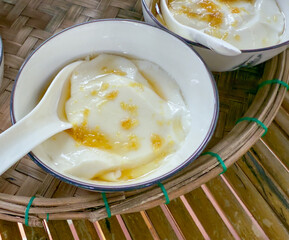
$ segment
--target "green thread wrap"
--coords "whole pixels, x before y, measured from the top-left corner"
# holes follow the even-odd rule
[[[269,80],[265,81],[258,85],[258,87],[259,89],[268,84],[277,84],[275,83],[279,84],[284,85],[282,86],[286,87],[287,90],[289,90],[289,85],[286,83],[278,79],[272,79],[274,80]]]
[[[101,194],[104,202],[108,217],[109,219],[111,217],[111,213],[110,209],[106,196],[104,192],[101,193]]]
[[[170,200],[167,192],[163,184],[162,183],[158,183],[158,185],[161,189],[164,195],[166,200],[166,204],[169,204],[170,202]]]
[[[32,203],[35,198],[35,196],[31,197],[31,198],[26,208],[25,213],[25,225],[28,226],[29,226],[29,220],[28,222],[29,218],[29,211],[31,207]]]
[[[48,223],[49,219],[49,213],[47,213],[46,220]]]
[[[223,170],[220,174],[220,175],[226,172],[227,170],[227,168],[224,162],[220,156],[216,153],[212,152],[207,152],[200,154],[203,155],[210,155],[214,157],[218,160],[221,165],[223,169]]]
[[[236,122],[236,124],[243,121],[247,121],[254,122],[256,123],[264,129],[264,134],[263,132],[262,137],[265,136],[268,130],[267,126],[259,120],[256,118],[246,117],[244,117],[240,119]]]

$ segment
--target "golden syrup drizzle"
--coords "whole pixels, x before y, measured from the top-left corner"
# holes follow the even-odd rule
[[[121,127],[125,130],[130,130],[137,126],[138,125],[138,121],[139,120],[135,119],[128,118],[121,121]]]
[[[112,145],[109,140],[107,136],[98,129],[100,128],[91,129],[87,126],[88,122],[88,118],[90,111],[89,109],[85,109],[83,112],[83,121],[81,125],[74,125],[73,128],[66,130],[66,134],[67,132],[77,143],[85,146],[99,148],[99,149],[108,150],[112,149]]]
[[[91,180],[102,181],[108,181],[105,177],[107,174],[112,173],[116,171],[120,171],[121,172],[121,176],[117,179],[115,180],[120,181],[127,181],[136,179],[149,173],[157,169],[159,166],[163,158],[169,154],[166,152],[162,152],[158,155],[154,155],[154,156],[153,160],[149,161],[142,165],[138,166],[134,168],[128,168],[120,169],[122,168],[114,169],[110,169],[97,173],[93,178],[92,176]]]
[[[119,92],[118,90],[114,90],[105,95],[105,98],[108,100],[113,100],[118,96]]]
[[[114,142],[111,138],[101,131],[99,127],[92,129],[87,126],[88,122],[89,110],[85,109],[83,113],[84,117],[83,121],[81,125],[74,125],[73,128],[66,130],[66,134],[67,133],[79,144],[85,146],[97,148],[111,152],[119,154],[123,154],[130,151],[137,151],[140,147],[140,142],[138,138],[135,134],[129,134],[126,141],[120,142],[117,138]],[[137,120],[134,120],[130,123],[124,123],[124,127],[128,129],[134,127],[132,126],[137,125]]]
[[[90,113],[90,110],[86,108],[83,112],[83,116],[84,120],[82,124],[86,126],[88,122],[88,117]]]
[[[219,0],[217,1],[230,4],[234,3],[243,2],[247,2],[251,4],[254,4],[256,0]]]
[[[99,95],[97,94],[99,93],[95,90],[93,90],[89,93],[93,96]]]
[[[153,156],[150,161],[146,161],[144,164],[133,168],[129,168],[123,169],[121,171],[121,176],[118,180],[120,181],[133,180],[150,173],[157,169],[160,165],[162,160],[174,151],[174,145],[175,145],[174,141],[167,141],[167,145],[163,146],[165,141],[164,139],[156,134],[153,134],[152,139],[152,143],[157,151],[154,151]]]
[[[73,126],[73,128],[65,131],[78,143],[85,146],[97,148],[104,150],[111,150],[113,147],[108,137],[98,129],[93,130],[88,128],[85,124],[83,124],[79,126]]]
[[[110,86],[110,84],[108,83],[102,83],[101,86],[100,91],[104,91],[108,89]]]
[[[205,12],[203,13],[199,13],[195,11],[195,10],[185,6],[182,6],[182,7],[179,11],[180,14],[184,14],[188,17],[191,18],[195,18],[201,21],[209,22],[208,23],[209,25],[213,27],[219,27],[223,22],[223,18],[224,18],[223,14],[220,10],[220,9],[214,2],[207,0],[202,0],[197,3],[197,8],[205,10]]]
[[[198,7],[198,9],[203,9],[207,11],[207,13],[205,14],[199,14],[193,11],[193,9],[188,8],[184,6],[182,10],[180,10],[180,13],[182,13],[186,15],[191,18],[196,18],[199,20],[205,21],[209,23],[213,27],[217,27],[221,25],[223,21],[223,15],[220,11],[220,8],[215,4],[211,1],[207,0],[199,0]],[[244,10],[242,8],[238,8],[233,6],[235,3],[242,2],[247,2],[253,5],[254,4],[256,0],[218,0],[219,3],[223,3],[232,8],[231,12],[237,14]],[[160,0],[153,0],[151,6],[151,12],[162,25],[166,26],[166,24],[162,16],[162,14],[160,10]],[[168,0],[168,6],[170,7],[171,5],[175,0]]]
[[[127,74],[127,73],[118,69],[108,69],[107,67],[103,67],[101,70],[106,74],[115,74],[121,76],[126,76]]]
[[[138,106],[134,104],[129,103],[121,102],[120,105],[123,110],[130,113],[132,115],[137,116],[138,114]]]
[[[128,142],[124,143],[124,147],[125,147],[129,150],[134,150],[134,151],[139,149],[140,145],[140,144],[139,140],[137,136],[133,134],[132,134],[128,136]]]
[[[157,151],[161,149],[163,145],[165,140],[159,135],[157,134],[151,134],[151,140],[150,138],[152,146],[152,147],[154,151]]]
[[[143,84],[136,82],[132,82],[128,84],[130,85],[129,86],[136,88],[142,91],[144,91],[144,87]]]
[[[122,181],[127,181],[131,180],[136,179],[149,173],[157,169],[160,165],[161,160],[165,157],[166,154],[163,154],[164,156],[157,158],[143,165],[136,167],[137,168],[125,169],[121,170],[121,175],[119,179],[117,180]]]
[[[94,176],[91,180],[102,181],[108,181],[105,177],[106,174],[111,173],[117,171],[121,171],[121,176],[115,181],[127,181],[134,180],[145,175],[150,173],[156,170],[160,165],[162,160],[167,156],[173,152],[173,148],[174,142],[170,141],[166,147],[166,148],[159,151],[154,152],[153,156],[150,160],[139,166],[132,168],[121,168],[105,170],[106,171],[101,172]]]
[[[233,9],[232,7],[231,13],[236,13],[236,14],[241,12],[240,8],[234,7]]]
[[[110,83],[101,83],[100,89],[98,90],[94,89],[89,93],[93,96],[97,96],[99,93],[104,91],[108,89],[110,85],[108,84]],[[82,90],[84,90],[84,88],[82,85]]]
[[[103,97],[104,98],[98,106],[99,108],[103,106],[106,103],[111,100],[113,100],[118,96],[119,92],[118,90],[114,90],[110,92],[103,96],[102,96],[102,92],[108,89],[110,85],[108,84],[110,83],[101,83],[100,89],[98,90],[93,89],[90,93],[91,96],[96,96]]]

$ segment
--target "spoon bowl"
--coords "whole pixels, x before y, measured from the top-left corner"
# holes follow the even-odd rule
[[[78,61],[70,64],[60,71],[53,80],[42,99],[34,109],[23,118],[1,134],[0,135],[1,156],[0,175],[35,147],[50,137],[59,132],[68,129],[73,126],[66,120],[64,112],[65,94],[68,81],[67,80],[70,75],[72,70],[76,68],[82,61]]]
[[[195,42],[199,43],[222,55],[229,56],[236,56],[240,54],[242,53],[239,49],[225,41],[215,37],[211,36],[200,31],[196,29],[184,25],[177,21],[171,13],[167,5],[167,0],[161,0],[161,9],[163,17],[167,25],[170,30],[185,38],[190,39]]]

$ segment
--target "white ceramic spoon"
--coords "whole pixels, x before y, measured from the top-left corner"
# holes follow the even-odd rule
[[[170,30],[185,38],[189,39],[193,41],[201,44],[220,54],[228,56],[235,56],[241,54],[241,52],[239,49],[225,41],[209,35],[202,32],[196,29],[187,26],[182,24],[175,19],[169,9],[167,5],[167,0],[161,0],[161,9],[162,15],[167,25]]]
[[[70,75],[72,70],[79,65],[83,61],[78,61],[68,65],[59,72],[50,85],[42,99],[34,109],[27,115],[0,135],[0,175],[35,147],[50,137],[59,132],[72,127],[72,126],[66,119],[64,113],[64,104],[66,99],[67,93],[68,81],[66,81]]]

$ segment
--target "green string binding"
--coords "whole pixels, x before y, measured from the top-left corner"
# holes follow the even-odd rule
[[[49,219],[49,213],[47,213],[46,220],[48,223]]]
[[[101,193],[101,194],[104,202],[108,217],[109,219],[111,217],[111,213],[110,209],[106,196],[104,192]]]
[[[254,122],[256,123],[264,129],[264,134],[263,132],[262,137],[265,136],[268,130],[267,126],[259,120],[256,118],[246,117],[244,117],[240,119],[235,123],[238,124],[239,122],[246,121]]]
[[[289,90],[289,85],[286,83],[278,79],[272,79],[274,80],[269,80],[265,81],[258,85],[258,87],[259,89],[268,84],[277,84],[275,83],[279,84],[284,85],[282,86],[286,87],[287,90]]]
[[[164,195],[166,200],[165,204],[169,204],[170,202],[170,200],[167,192],[163,184],[159,182],[158,185],[161,189]]]
[[[29,218],[29,211],[31,207],[32,203],[35,198],[35,196],[31,197],[31,198],[26,208],[25,213],[25,225],[28,226],[29,226],[29,220],[28,222]]]
[[[206,153],[202,153],[201,156],[204,155],[210,155],[214,157],[216,157],[216,158],[219,162],[221,165],[223,169],[223,170],[220,174],[220,175],[226,172],[227,170],[227,168],[224,162],[220,156],[216,153],[212,152],[204,152]]]

